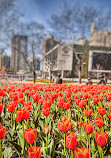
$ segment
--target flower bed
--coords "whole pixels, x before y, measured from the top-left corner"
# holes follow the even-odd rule
[[[111,153],[111,86],[109,85],[102,86],[102,85],[64,85],[45,84],[19,83],[1,82],[0,95],[0,157],[9,158],[11,157],[36,158],[42,157],[47,158],[91,158],[103,158]]]

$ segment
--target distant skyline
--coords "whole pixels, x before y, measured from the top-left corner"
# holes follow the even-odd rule
[[[82,5],[85,4],[95,6],[95,7],[107,10],[108,9],[111,7],[111,0],[80,0],[17,0],[16,5],[17,7],[24,15],[21,19],[22,22],[27,23],[31,23],[29,22],[34,21],[42,23],[46,26],[47,29],[51,29],[48,23],[48,19],[50,18],[52,14],[57,13],[60,8],[65,2],[69,5],[71,6],[75,3],[78,3]],[[9,54],[12,52],[10,51],[12,50],[8,49],[5,51]]]

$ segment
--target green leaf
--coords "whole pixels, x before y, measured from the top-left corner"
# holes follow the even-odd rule
[[[22,148],[20,146],[13,141],[9,141],[16,149],[20,154],[22,150]]]
[[[22,148],[23,150],[24,148],[24,141],[23,130],[21,130],[16,134],[18,134],[18,138],[19,138],[20,145]]]
[[[11,147],[5,147],[5,149],[3,153],[4,158],[11,158],[12,156],[12,151]]]
[[[47,158],[46,149],[45,151],[44,141],[42,146],[44,147],[41,148],[41,152],[43,152],[43,154],[44,158]]]

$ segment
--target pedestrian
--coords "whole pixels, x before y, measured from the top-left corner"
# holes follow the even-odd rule
[[[92,85],[92,82],[90,78],[88,78],[88,83],[87,81],[86,85]]]
[[[58,74],[54,81],[55,84],[62,84],[62,80],[61,75],[59,72]]]
[[[106,85],[106,82],[104,78],[104,75],[100,75],[99,80],[100,78],[100,80],[97,85],[102,84],[102,85]]]

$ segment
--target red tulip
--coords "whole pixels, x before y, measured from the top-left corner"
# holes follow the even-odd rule
[[[86,116],[90,117],[92,114],[92,109],[85,109],[84,112]]]
[[[103,133],[99,131],[95,134],[95,139],[97,144],[100,146],[102,146],[102,147],[106,145],[108,141],[108,133],[107,135],[104,131]]]
[[[104,108],[98,108],[98,113],[101,115],[105,115],[106,111],[106,109]]]
[[[77,122],[79,126],[81,126],[85,123],[83,121],[79,121]]]
[[[64,102],[64,107],[65,109],[69,109],[71,105],[70,102]]]
[[[84,126],[84,128],[87,134],[89,134],[93,133],[94,128],[93,130],[93,124],[91,123],[85,123]]]
[[[50,108],[48,106],[47,108],[43,108],[42,111],[43,115],[48,116],[50,113]]]
[[[49,132],[49,127],[45,126],[44,128],[45,134],[48,134]]]
[[[96,103],[96,105],[99,101],[99,99],[97,98],[93,98],[94,103]]]
[[[66,147],[71,150],[72,150],[76,147],[77,143],[77,139],[75,134],[73,133],[67,133],[66,136]]]
[[[111,111],[108,115],[108,116],[111,120]]]
[[[28,151],[28,158],[40,158],[41,156],[41,148],[37,147],[30,146],[29,150]]]
[[[12,113],[15,109],[15,106],[12,104],[8,104],[7,107],[8,111]]]
[[[80,99],[76,99],[75,101],[78,106],[80,102]]]
[[[0,104],[0,113],[2,113],[3,109],[3,104]]]
[[[5,136],[6,132],[6,128],[1,126],[1,122],[0,124],[0,139],[1,139]]]
[[[74,151],[74,154],[75,158],[90,158],[89,149],[83,148],[84,147],[80,148],[76,147]]]
[[[31,129],[25,129],[24,132],[24,137],[28,143],[32,143],[36,140],[37,134],[37,133],[36,129],[29,128]]]
[[[60,130],[64,132],[68,131],[71,127],[72,129],[72,123],[64,118],[63,119],[63,120],[57,122],[57,124]]]
[[[96,118],[95,121],[95,125],[99,127],[102,127],[104,124],[104,120],[101,118]]]

